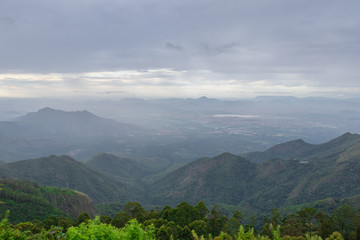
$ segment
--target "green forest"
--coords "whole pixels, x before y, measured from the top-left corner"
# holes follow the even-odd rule
[[[258,152],[242,156],[225,153],[211,158],[207,157],[201,158],[158,176],[156,171],[137,161],[108,154],[100,154],[88,162],[82,163],[68,156],[53,156],[1,164],[0,169],[0,176],[8,176],[0,178],[0,239],[195,239],[355,239],[360,239],[360,165],[359,160],[360,135],[347,133],[324,144],[310,145],[298,140],[277,145],[263,152]]]
[[[329,213],[325,213],[314,208],[307,207],[288,215],[282,216],[277,209],[273,209],[266,218],[261,219],[262,224],[255,224],[256,218],[252,217],[250,222],[245,224],[243,220],[243,216],[240,211],[236,211],[230,216],[226,216],[222,208],[216,204],[209,210],[202,200],[194,206],[184,201],[174,207],[166,206],[160,209],[158,208],[147,210],[138,202],[127,202],[121,210],[113,216],[103,215],[93,217],[85,211],[75,218],[51,215],[43,221],[36,219],[24,222],[9,222],[11,212],[7,211],[0,224],[0,239],[160,239],[192,239],[196,240],[201,239],[284,239],[313,240],[326,239],[360,239],[360,211],[347,204],[341,206]]]

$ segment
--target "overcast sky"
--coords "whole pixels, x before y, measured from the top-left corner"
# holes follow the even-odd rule
[[[262,95],[291,95],[299,97],[314,96],[341,97],[360,97],[360,2],[344,0],[224,0],[152,0],[146,1],[126,0],[0,0],[0,97],[67,97],[71,96],[112,97],[189,97],[238,98]]]

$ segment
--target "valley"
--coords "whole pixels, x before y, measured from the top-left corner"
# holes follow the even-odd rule
[[[126,208],[127,204],[141,204],[145,209],[176,208],[185,202],[194,206],[201,202],[214,209],[218,208],[228,217],[237,212],[241,212],[244,222],[250,223],[253,217],[266,218],[273,209],[278,209],[281,214],[290,215],[306,208],[314,208],[329,214],[346,204],[357,209],[360,205],[360,145],[359,124],[360,114],[357,108],[357,100],[334,100],[332,108],[326,108],[329,99],[265,98],[237,101],[208,99],[204,97],[197,99],[144,100],[130,99],[108,103],[92,102],[87,105],[77,100],[72,107],[92,110],[58,110],[57,105],[67,108],[63,101],[53,103],[53,107],[45,107],[22,115],[19,110],[10,113],[18,116],[0,122],[0,175],[2,179],[0,194],[0,214],[4,215],[7,209],[14,213],[11,221],[26,221],[35,218],[45,221],[52,214],[62,219],[64,226],[71,226],[83,210],[93,215],[108,215],[114,217]],[[3,114],[6,109],[3,105],[0,115],[4,118],[9,115]],[[40,208],[32,207],[32,203],[38,203]],[[319,106],[323,106],[322,112],[318,113]],[[259,227],[261,223],[257,222],[255,226]]]
[[[107,153],[98,154],[88,161],[80,162],[68,156],[52,156],[35,159],[24,160],[0,165],[0,175],[12,178],[31,181],[42,185],[69,188],[85,193],[97,204],[105,204],[114,202],[125,203],[131,201],[137,201],[146,206],[155,206],[174,205],[181,201],[188,201],[191,205],[203,200],[207,205],[222,204],[235,206],[239,209],[259,214],[267,212],[274,208],[281,208],[318,201],[329,198],[340,199],[352,197],[360,193],[360,161],[360,135],[347,133],[323,144],[310,144],[301,140],[291,141],[277,145],[263,152],[248,153],[242,156],[224,153],[214,157],[204,157],[186,164],[173,170],[168,170],[167,166],[154,164],[147,159],[126,158]]]

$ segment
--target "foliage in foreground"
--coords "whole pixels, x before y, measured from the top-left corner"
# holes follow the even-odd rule
[[[8,212],[0,223],[0,239],[8,239],[19,240],[26,239],[77,240],[116,239],[165,240],[169,239],[190,240],[262,240],[336,240],[351,239],[356,240],[360,238],[360,216],[355,208],[345,205],[338,209],[331,215],[327,215],[312,208],[305,208],[296,213],[282,218],[275,208],[269,218],[265,218],[262,228],[255,229],[253,225],[243,224],[241,212],[235,212],[229,220],[216,206],[209,212],[203,202],[199,202],[195,207],[183,201],[173,208],[166,206],[160,211],[154,210],[147,211],[136,201],[125,204],[124,211],[120,212],[112,218],[108,216],[98,216],[93,219],[85,212],[78,216],[76,221],[64,218],[50,217],[43,222],[39,221],[24,222],[14,225],[8,221]]]
[[[145,228],[135,219],[130,220],[123,228],[117,228],[109,224],[101,223],[100,218],[96,217],[94,220],[90,220],[83,222],[78,226],[69,227],[66,231],[60,227],[53,226],[48,230],[42,229],[36,233],[33,232],[33,225],[29,223],[24,223],[13,226],[7,221],[8,213],[0,224],[0,239],[18,240],[33,239],[43,239],[56,240],[54,239],[65,240],[114,240],[118,239],[125,240],[151,240],[155,239],[154,229],[152,225]]]

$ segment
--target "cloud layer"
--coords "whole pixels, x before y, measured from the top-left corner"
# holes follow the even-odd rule
[[[237,0],[221,2],[213,0],[185,1],[146,0],[142,1],[96,0],[31,1],[5,0],[0,3],[0,96],[45,96],[50,89],[60,96],[87,91],[89,95],[101,92],[130,96],[160,95],[160,97],[178,93],[180,89],[185,97],[196,97],[202,94],[217,97],[235,97],[239,95],[254,96],[260,93],[305,96],[320,95],[342,97],[360,95],[358,63],[360,59],[360,4],[356,1],[341,1],[327,0],[313,1],[257,0],[253,1]]]

